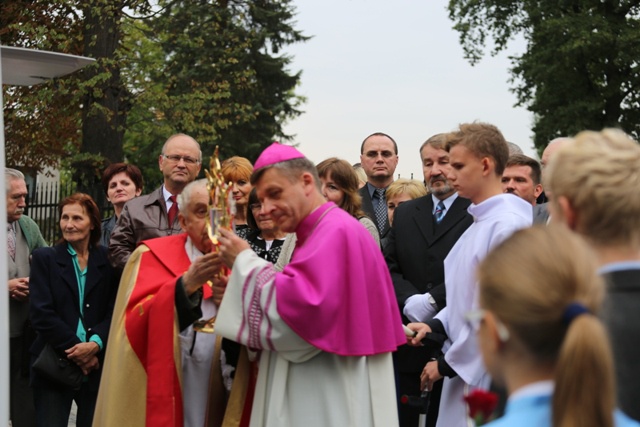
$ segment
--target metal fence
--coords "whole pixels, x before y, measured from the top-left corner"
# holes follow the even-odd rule
[[[64,185],[58,182],[45,182],[36,184],[36,188],[32,198],[28,202],[25,213],[37,223],[44,238],[50,245],[56,242],[61,236],[59,224],[58,205],[62,199],[76,192],[76,182],[70,182]],[[103,200],[101,187],[98,186],[86,192],[96,201]],[[98,206],[101,210],[103,218],[113,215],[113,207],[110,203],[106,202],[102,206]]]

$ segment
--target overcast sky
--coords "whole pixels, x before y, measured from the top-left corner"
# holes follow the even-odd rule
[[[532,115],[523,108],[515,108],[516,97],[509,90],[509,62],[506,54],[496,57],[487,56],[474,68],[466,61],[446,9],[447,0],[296,0],[297,28],[313,38],[307,42],[290,47],[287,51],[295,57],[291,70],[302,70],[302,83],[297,92],[308,99],[302,109],[306,112],[285,127],[287,132],[295,134],[299,149],[315,163],[334,155],[353,163],[359,161],[360,144],[367,135],[379,131],[389,134],[398,142],[400,161],[395,176],[422,178],[418,148],[430,136],[455,129],[459,123],[478,120],[496,124],[508,140],[519,145],[526,154],[534,156],[531,128]]]

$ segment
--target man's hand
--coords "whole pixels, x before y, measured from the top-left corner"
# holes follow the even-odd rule
[[[187,295],[191,295],[199,289],[208,281],[212,281],[216,280],[217,276],[222,275],[222,260],[219,253],[215,252],[211,252],[196,259],[182,277],[183,284]]]
[[[27,301],[29,294],[29,277],[22,278],[18,278],[10,279],[8,283],[9,296],[13,299],[19,301]]]
[[[421,342],[427,334],[432,332],[431,328],[427,324],[421,323],[410,323],[406,326],[417,334],[412,338],[408,337],[407,340],[408,340],[407,344],[414,346],[420,346],[424,345]]]
[[[438,362],[434,360],[427,363],[422,372],[420,377],[421,381],[421,390],[425,390],[431,391],[434,383],[442,379],[443,377],[438,370]]]
[[[240,238],[230,230],[224,229],[220,229],[220,235],[219,240],[220,244],[219,249],[223,261],[226,266],[231,269],[238,254],[243,251],[250,248],[249,243]]]

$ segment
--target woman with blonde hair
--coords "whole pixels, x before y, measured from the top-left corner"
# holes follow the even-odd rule
[[[552,157],[545,171],[545,189],[550,200],[549,207],[552,222],[562,223],[575,232],[584,237],[596,254],[599,270],[606,282],[607,295],[601,316],[608,331],[614,355],[618,401],[621,410],[634,419],[640,421],[640,388],[637,383],[640,376],[640,349],[632,338],[640,336],[640,286],[640,182],[640,144],[619,129],[606,129],[600,132],[584,131],[564,143]]]
[[[232,182],[232,196],[236,205],[236,213],[234,219],[234,225],[236,233],[239,237],[245,239],[250,229],[247,220],[248,200],[252,187],[250,180],[251,175],[253,171],[253,166],[249,160],[243,157],[234,156],[222,162],[221,167],[221,172],[226,182]]]
[[[505,426],[602,427],[627,427],[640,425],[615,409],[615,380],[612,355],[605,329],[597,316],[604,294],[603,283],[595,268],[595,258],[583,240],[565,228],[552,225],[548,227],[539,226],[518,231],[495,248],[478,267],[480,309],[468,313],[467,317],[477,333],[484,362],[494,381],[506,387],[509,397],[505,415],[486,426],[497,427]]]
[[[424,183],[413,179],[400,178],[389,185],[385,194],[387,202],[387,207],[389,222],[392,225],[394,211],[399,205],[407,201],[415,199],[426,195],[427,191]]]

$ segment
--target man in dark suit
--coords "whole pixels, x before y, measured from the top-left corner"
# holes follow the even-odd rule
[[[388,235],[388,241],[384,249],[385,258],[390,271],[398,303],[401,311],[409,309],[421,312],[430,312],[432,316],[444,307],[446,303],[443,261],[460,236],[474,222],[466,210],[471,201],[459,197],[446,177],[449,169],[449,154],[444,149],[445,135],[441,134],[431,137],[420,148],[424,179],[431,194],[417,199],[405,202],[396,209],[392,228]],[[426,347],[401,346],[396,353],[396,364],[398,375],[398,395],[420,395],[420,374],[433,353]],[[400,425],[410,427],[418,425],[419,410],[401,405],[400,410]],[[438,410],[440,385],[432,391],[427,423],[430,427],[435,425]],[[420,306],[418,302],[412,306],[411,297],[430,293],[429,307]],[[402,317],[405,323],[420,320],[410,315]]]
[[[393,181],[393,177],[398,161],[398,148],[394,139],[383,133],[378,132],[366,137],[361,146],[361,164],[367,176],[367,183],[359,191],[362,201],[362,210],[373,220],[377,227],[383,247],[390,228],[387,212],[387,203],[385,195],[386,189]]]
[[[553,222],[562,223],[585,238],[599,259],[599,271],[607,283],[605,301],[600,314],[607,328],[613,352],[617,391],[616,395],[619,408],[633,419],[640,420],[640,363],[640,348],[635,340],[640,334],[640,218],[640,145],[620,130],[606,129],[601,132],[581,132],[554,155],[546,170],[545,185],[549,190],[550,196],[549,206]]]

